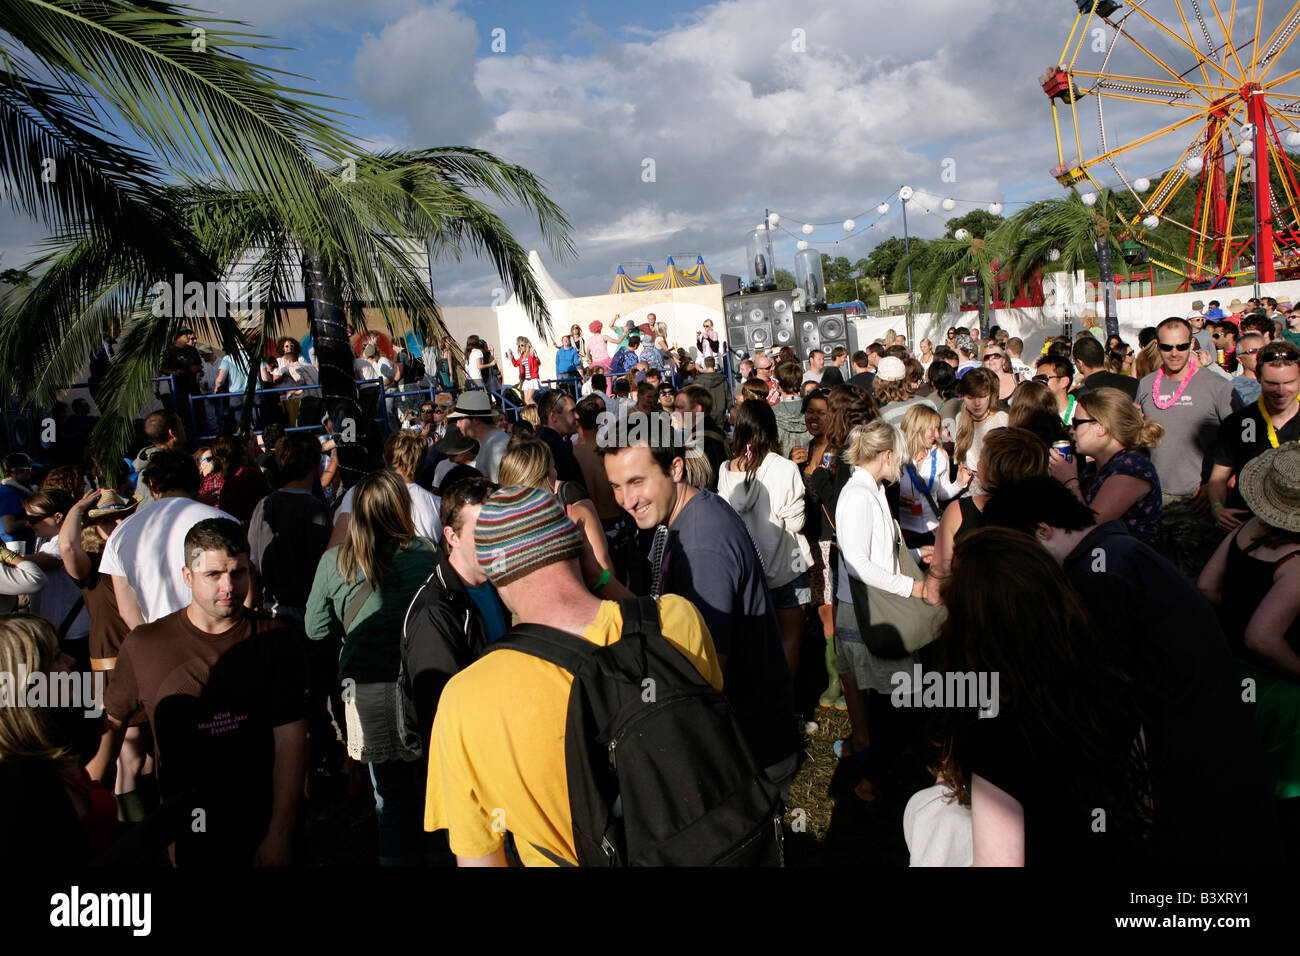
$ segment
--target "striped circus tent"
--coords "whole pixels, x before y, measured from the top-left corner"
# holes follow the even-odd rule
[[[669,256],[665,271],[657,273],[649,273],[639,278],[628,276],[621,265],[618,269],[615,281],[610,291],[611,294],[680,288],[714,283],[715,281],[705,268],[702,257],[697,257],[697,264],[689,270],[682,271],[676,267],[673,258]]]

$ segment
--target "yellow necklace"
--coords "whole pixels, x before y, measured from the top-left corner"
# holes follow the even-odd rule
[[[1266,425],[1268,439],[1272,448],[1279,448],[1279,441],[1276,430],[1264,402],[1262,394],[1257,400],[1257,407]],[[1300,396],[1298,396],[1296,401],[1300,402]]]

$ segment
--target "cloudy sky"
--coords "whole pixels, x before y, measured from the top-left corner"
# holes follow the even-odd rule
[[[856,259],[888,235],[903,233],[896,191],[905,182],[919,191],[908,215],[913,235],[938,236],[944,219],[995,200],[1011,204],[1063,193],[1047,171],[1057,163],[1050,109],[1036,78],[1059,59],[1076,12],[1072,0],[826,0],[812,5],[779,0],[590,2],[586,0],[437,0],[190,0],[274,37],[293,50],[264,54],[266,63],[313,78],[320,92],[347,99],[355,133],[377,146],[474,145],[533,169],[573,222],[578,261],[558,263],[542,252],[554,275],[576,295],[605,292],[620,262],[642,260],[661,268],[670,253],[687,266],[702,254],[712,273],[745,273],[743,243],[767,207],[783,214],[776,264],[790,269],[800,222],[820,223],[810,239],[823,251]],[[491,305],[495,276],[469,259],[437,265],[435,279],[443,304]],[[6,266],[19,264],[35,229],[0,211],[0,249]],[[1122,120],[1146,132],[1171,120],[1163,108]],[[538,231],[519,216],[508,217],[526,247],[541,248]],[[1172,41],[1149,29],[1152,46],[1176,54]],[[946,195],[965,200],[945,214],[938,204]],[[848,235],[840,223],[856,216],[857,235]],[[892,201],[887,216],[875,213],[880,200]],[[1241,15],[1253,18],[1253,5],[1242,3]]]

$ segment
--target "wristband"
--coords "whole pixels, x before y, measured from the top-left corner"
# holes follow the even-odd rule
[[[595,594],[604,588],[611,578],[611,572],[607,569],[602,569],[601,575],[596,584],[590,587],[591,593]]]
[[[1212,514],[1215,510],[1224,506],[1222,502],[1217,501],[1212,503],[1211,510]]]

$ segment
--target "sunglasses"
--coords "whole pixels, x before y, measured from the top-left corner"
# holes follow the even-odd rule
[[[1003,357],[1001,353],[987,353],[984,357],[984,361],[988,361],[990,359],[998,359]]]
[[[1035,382],[1046,384],[1052,376],[1046,375],[1035,375],[1032,380]]]
[[[1217,333],[1212,333],[1211,337],[1214,339],[1227,338],[1228,335]]]
[[[1071,427],[1077,427],[1084,424],[1093,423],[1097,423],[1098,420],[1089,418],[1084,418],[1076,416],[1072,421]]]
[[[47,514],[43,514],[25,513],[25,518],[29,521],[40,521],[50,516]]]
[[[199,459],[201,463],[212,463],[214,459],[210,456]]]
[[[1191,347],[1191,342],[1174,344],[1159,343],[1158,347],[1160,351],[1168,353],[1176,350],[1180,352],[1187,352]]]
[[[1239,349],[1237,354],[1245,356],[1254,355],[1262,351],[1263,347],[1253,347],[1255,348]]]

